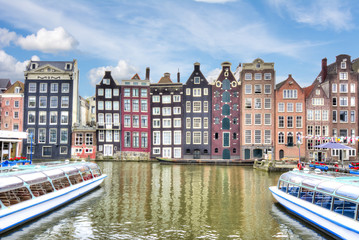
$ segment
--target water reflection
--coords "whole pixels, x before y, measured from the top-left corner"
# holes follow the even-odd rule
[[[175,239],[290,239],[304,238],[309,235],[316,236],[315,232],[303,226],[301,231],[297,230],[289,221],[277,216],[279,211],[273,209],[273,199],[268,187],[276,184],[280,174],[269,174],[265,172],[256,171],[249,167],[227,166],[165,165],[154,163],[126,163],[100,162],[99,164],[108,177],[101,186],[101,195],[97,197],[73,211],[57,211],[62,217],[54,220],[49,224],[34,229],[36,234],[29,235],[29,238],[44,239]],[[284,232],[282,224],[289,230]],[[295,234],[288,234],[291,230]]]

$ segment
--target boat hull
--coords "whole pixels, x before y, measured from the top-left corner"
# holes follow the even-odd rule
[[[290,195],[285,193],[281,191],[275,186],[269,188],[272,193],[273,197],[283,206],[291,212],[300,217],[309,223],[325,232],[330,235],[336,238],[345,239],[359,239],[359,223],[353,219],[350,219],[344,216],[323,208]]]
[[[59,190],[27,201],[14,205],[6,209],[2,209],[0,215],[0,234],[10,230],[26,222],[38,217],[63,205],[85,194],[100,185],[107,176],[104,174],[99,177]]]

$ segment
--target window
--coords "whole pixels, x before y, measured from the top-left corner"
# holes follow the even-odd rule
[[[153,109],[152,107],[153,113],[153,115],[160,115],[160,108],[158,107],[154,107]]]
[[[219,119],[220,118],[216,117],[214,119],[214,124],[219,124]]]
[[[117,89],[113,89],[113,95],[115,96],[119,96],[119,89],[115,88]]]
[[[205,131],[203,133],[203,144],[209,145],[208,144],[208,133],[209,132]]]
[[[181,131],[174,131],[174,145],[181,145]]]
[[[245,94],[252,94],[252,85],[250,84],[245,84]]]
[[[171,96],[169,95],[166,95],[162,96],[162,102],[163,104],[167,104],[171,103]]]
[[[337,122],[337,111],[335,110],[333,110],[332,115],[332,120],[333,122]]]
[[[39,99],[39,107],[42,108],[46,108],[47,106],[47,97],[45,96],[40,96]]]
[[[166,118],[162,119],[163,124],[163,128],[170,128],[171,126],[171,119],[169,118]]]
[[[201,118],[197,117],[195,118],[193,118],[193,128],[201,128]]]
[[[271,114],[266,113],[265,115],[264,113],[264,124],[267,125],[271,125]]]
[[[174,115],[178,115],[181,114],[181,107],[173,107],[173,113]]]
[[[313,126],[307,126],[307,134],[309,135],[313,135]]]
[[[334,97],[332,99],[332,104],[333,106],[337,106],[337,99],[338,98]]]
[[[194,88],[193,91],[193,96],[196,97],[200,97],[201,95],[201,88]]]
[[[193,144],[201,144],[202,140],[201,142],[201,132],[193,132]]]
[[[355,112],[353,109],[351,112],[351,122],[354,123],[355,121]]]
[[[83,143],[83,133],[76,133],[75,136],[75,145],[78,146],[82,145]]]
[[[141,100],[141,112],[147,112],[148,110],[148,105],[147,100]]]
[[[233,120],[233,124],[238,124],[238,118],[234,117]]]
[[[222,102],[230,102],[230,93],[227,91],[223,93],[222,96]]]
[[[262,80],[262,74],[260,73],[255,73],[255,80]]]
[[[322,120],[324,121],[328,121],[329,117],[328,116],[329,113],[328,110],[323,110],[322,113]]]
[[[286,90],[287,89],[283,90],[283,98],[286,99],[296,99],[297,97],[297,91],[296,89],[292,90],[294,89]]]
[[[322,136],[328,136],[329,132],[328,130],[328,126],[322,126]]]
[[[141,127],[143,128],[147,128],[148,126],[148,117],[146,116],[141,116]]]
[[[254,124],[257,125],[261,125],[261,114],[255,114],[255,120]]]
[[[321,120],[321,110],[316,110],[314,111],[315,119],[316,121]]]
[[[162,115],[165,116],[170,116],[171,114],[171,107],[163,107],[162,110]]]
[[[141,135],[141,148],[147,148],[148,146],[148,134],[144,132],[142,132]]]
[[[293,112],[294,111],[293,108],[293,103],[287,103],[287,112]]]
[[[191,144],[191,132],[187,131],[186,134],[186,144]]]
[[[333,93],[337,93],[337,84],[333,83],[332,86],[332,91]]]
[[[278,116],[278,127],[280,128],[284,128],[284,116]]]
[[[106,140],[107,142],[111,142],[112,140],[112,132],[113,131],[109,130],[104,131],[106,132]]]
[[[113,114],[113,122],[114,126],[119,126],[120,119],[119,118],[119,114]]]
[[[50,114],[50,125],[56,125],[57,123],[57,119],[58,115],[56,111],[51,111]]]
[[[307,110],[307,120],[313,120],[313,110]]]
[[[264,73],[264,80],[271,80],[271,73]]]
[[[254,93],[260,94],[261,92],[262,94],[262,85],[258,85],[260,84],[256,85],[258,84],[254,85]]]
[[[119,110],[119,101],[113,101],[113,110]]]
[[[91,133],[86,133],[86,137],[85,142],[86,145],[93,145],[93,134]]]
[[[65,93],[69,93],[70,84],[68,83],[62,83],[62,91],[60,92]]]
[[[201,112],[201,101],[193,101],[193,112]]]
[[[105,98],[112,98],[112,89],[105,89]]]
[[[346,111],[340,111],[340,122],[348,122],[348,112]]]
[[[133,132],[133,147],[135,148],[139,148],[139,132]]]
[[[36,107],[36,97],[34,96],[29,96],[28,101],[28,106],[29,108],[33,108]]]
[[[28,114],[28,124],[35,124],[36,112],[32,111],[29,111]]]
[[[206,112],[204,113],[208,112],[208,101],[204,101],[203,104],[203,112]]]
[[[279,132],[278,135],[278,143],[280,144],[284,144],[284,133],[283,132]]]
[[[129,88],[124,88],[124,97],[130,97],[131,95],[131,89]],[[158,95],[157,97],[159,97]]]
[[[58,97],[56,96],[50,96],[50,108],[57,108],[58,106]]]
[[[46,123],[46,111],[40,111],[39,114],[39,124],[41,125],[45,125]]]
[[[254,142],[256,144],[261,144],[261,130],[254,130],[255,139]]]
[[[47,91],[47,83],[40,83],[40,93],[46,93]]]
[[[303,108],[302,105],[303,107],[302,103],[296,103],[296,112],[302,112],[303,110]]]
[[[19,108],[19,101],[14,101],[14,106],[15,108]]]
[[[293,116],[287,116],[287,127],[289,128],[293,128]]]
[[[233,111],[238,111],[238,104],[233,104]]]
[[[264,130],[264,144],[271,144],[271,130]]]
[[[98,90],[98,96],[103,96],[104,94],[104,89],[100,88]]]
[[[187,129],[191,128],[191,118],[187,117],[186,120],[186,127]]]
[[[65,111],[62,111],[61,114],[61,123],[62,125],[69,124],[69,112]]]
[[[278,103],[278,112],[284,112],[284,103]]]
[[[173,98],[173,102],[181,102],[181,96],[179,95],[174,95]]]
[[[160,148],[153,148],[153,154],[160,154]]]
[[[200,84],[200,77],[194,77],[194,84]]]
[[[246,73],[245,76],[245,80],[252,80],[252,74],[250,73]]]
[[[302,116],[296,116],[296,128],[302,128]]]
[[[191,90],[192,89],[188,88],[186,90],[186,95],[191,95]]]
[[[342,80],[348,80],[348,73],[346,72],[340,72],[339,75],[339,79]]]
[[[138,128],[139,126],[139,116],[137,115],[136,115],[132,116],[133,123],[132,121],[133,128],[134,127]]]
[[[324,99],[322,98],[312,98],[312,105],[317,105],[315,106],[324,105]]]
[[[147,89],[141,88],[141,97],[147,97],[147,91],[148,93]]]
[[[341,63],[341,69],[346,69],[346,62],[344,61],[342,62]]]
[[[127,147],[131,147],[131,133],[129,132],[125,132],[124,135],[124,146]]]
[[[346,97],[339,97],[339,105],[342,106],[348,106],[348,98]],[[355,101],[355,98],[354,99]]]
[[[252,107],[252,99],[250,98],[245,98],[245,108],[247,109],[251,109]]]
[[[114,140],[115,142],[119,142],[120,140],[120,134],[119,130],[114,130],[113,134],[114,136]]]
[[[153,128],[160,128],[160,119],[153,119]]]
[[[261,105],[262,103],[260,98],[256,98],[254,99],[255,101],[255,109],[261,109]]]
[[[98,110],[104,110],[104,102],[102,101],[98,101]]]
[[[172,132],[170,131],[163,131],[163,145],[171,145],[172,142],[171,139]]]
[[[61,99],[61,107],[64,108],[68,108],[69,106],[69,96],[62,96]]]
[[[245,130],[245,144],[251,144],[251,130]]]
[[[348,91],[348,84],[340,84],[339,87],[340,87],[339,90],[340,93],[347,93]]]
[[[252,115],[253,114],[245,114],[245,125],[251,125],[252,123],[252,117],[251,119]]]
[[[45,157],[51,157],[52,155],[52,147],[45,146],[43,147],[42,148],[42,156]]]
[[[129,99],[125,99],[124,102],[124,111],[131,111],[131,100]]]
[[[225,132],[224,134],[223,132],[223,147],[229,147],[230,145],[230,133]]]
[[[133,101],[132,99],[132,111],[134,112],[138,112],[139,110],[139,100],[138,99],[134,99]]]
[[[102,142],[104,141],[104,130],[99,130],[99,141]]]
[[[353,83],[351,84],[350,85],[350,91],[351,93],[355,93],[356,92],[355,88],[355,84]]]
[[[208,88],[205,88],[203,89],[204,95],[208,95]]]
[[[132,91],[132,97],[139,97],[139,89],[137,88],[133,88]]]
[[[351,97],[350,100],[351,100],[350,105],[351,106],[355,106],[355,97]]]
[[[19,124],[18,123],[14,123],[13,126],[13,127],[12,131],[17,132],[19,131]]]
[[[178,128],[182,127],[181,126],[181,118],[176,118],[174,119],[173,120],[173,127]],[[207,120],[208,122],[208,119]]]
[[[264,87],[264,93],[267,94],[271,94],[271,85],[269,84],[265,84]]]
[[[32,93],[36,93],[36,83],[29,83],[29,92]]]
[[[46,129],[44,128],[39,128],[39,131],[38,129],[39,134],[38,143],[45,143],[46,141]]]
[[[127,127],[131,127],[131,116],[129,115],[124,115],[124,126]]]

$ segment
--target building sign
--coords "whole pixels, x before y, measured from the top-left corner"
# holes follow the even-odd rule
[[[0,138],[12,138],[23,139],[27,138],[27,133],[25,132],[18,132],[8,131],[0,130]]]

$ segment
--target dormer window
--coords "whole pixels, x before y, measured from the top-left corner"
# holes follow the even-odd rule
[[[341,69],[346,69],[346,62],[344,61],[342,62],[341,63]]]
[[[109,85],[110,83],[110,79],[103,79],[103,84],[105,84]]]
[[[32,63],[31,65],[31,69],[35,69],[37,66],[37,64],[36,63]]]
[[[260,63],[257,63],[256,66],[256,68],[260,68]]]
[[[18,87],[15,87],[15,93],[20,93],[20,89],[22,88]]]
[[[71,68],[71,64],[70,63],[66,63],[66,67],[65,68],[66,70],[70,70]]]
[[[200,77],[195,77],[194,80],[194,84],[200,84]]]

